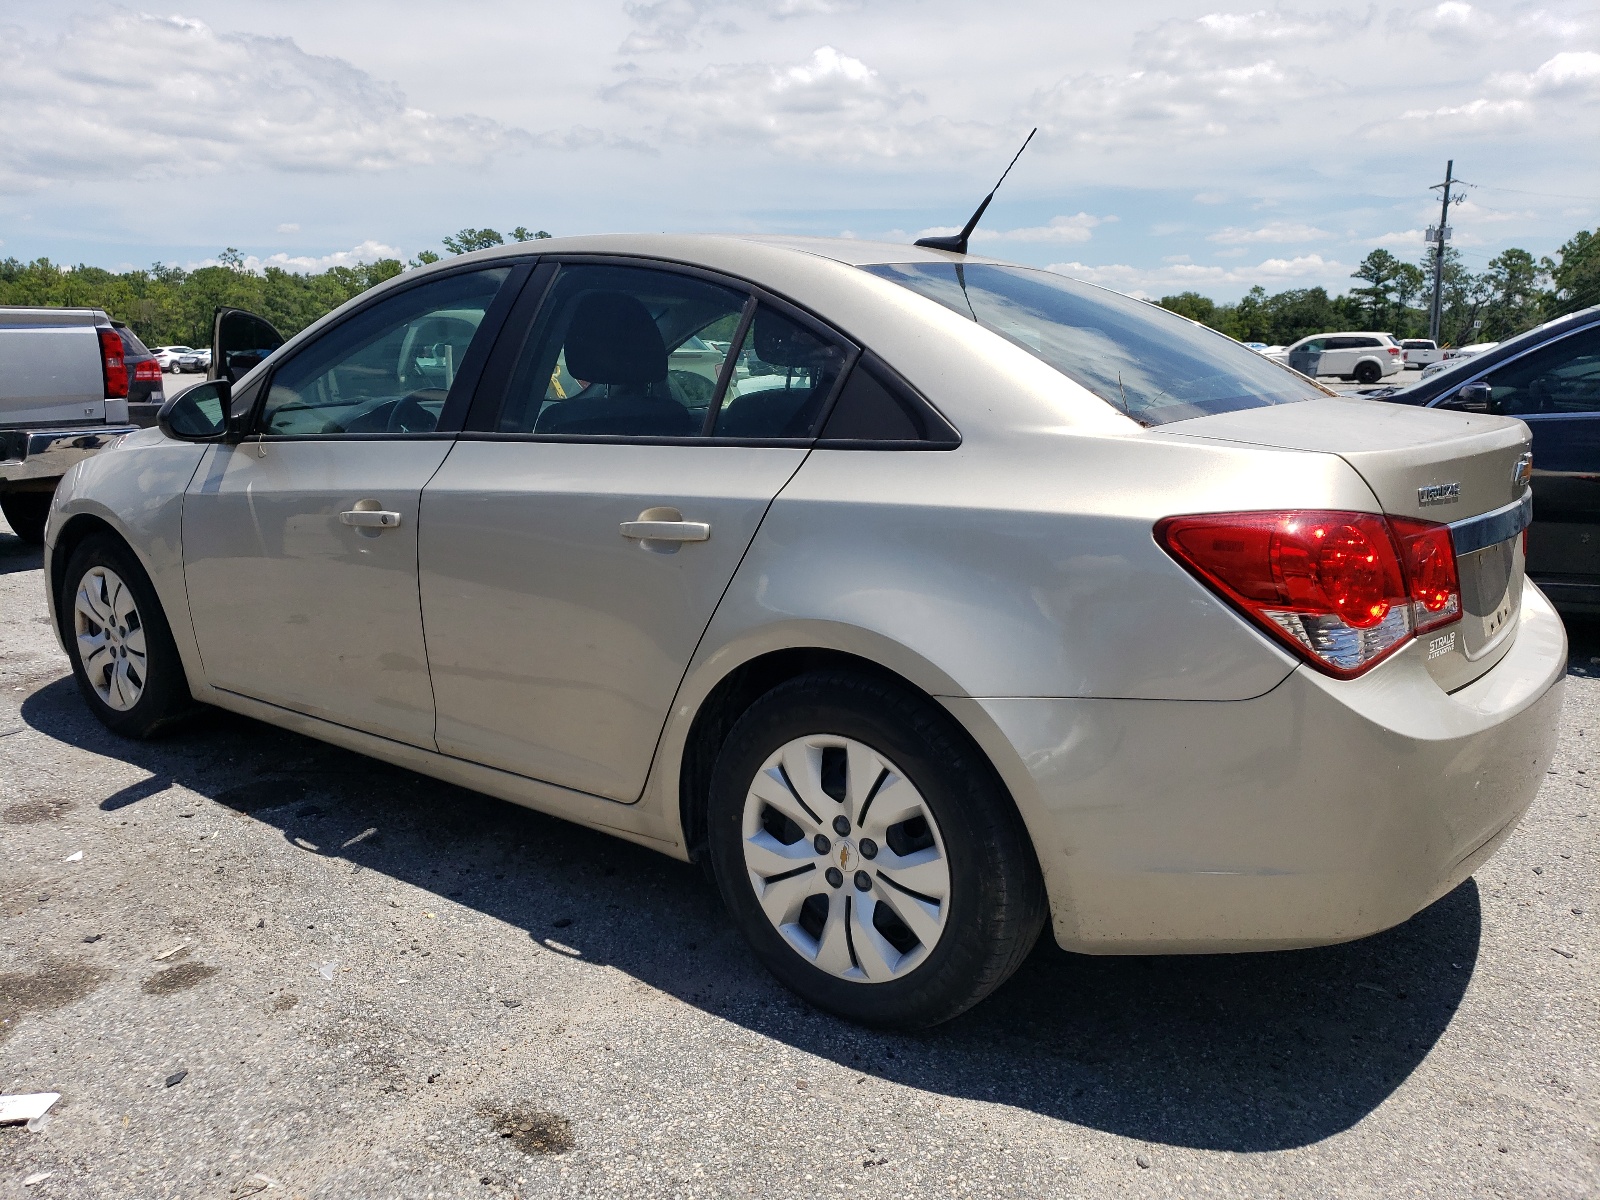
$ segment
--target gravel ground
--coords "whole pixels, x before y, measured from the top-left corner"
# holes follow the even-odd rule
[[[1239,957],[1090,959],[1042,945],[1015,979],[973,1013],[923,1036],[871,1034],[808,1010],[768,979],[732,933],[700,872],[647,851],[245,720],[218,714],[156,744],[121,742],[89,718],[45,621],[38,554],[0,529],[0,1090],[63,1094],[42,1128],[0,1127],[0,1196],[34,1197],[985,1196],[1591,1197],[1600,1194],[1596,852],[1600,810],[1600,630],[1577,627],[1559,754],[1526,823],[1478,876],[1400,928],[1346,947]]]

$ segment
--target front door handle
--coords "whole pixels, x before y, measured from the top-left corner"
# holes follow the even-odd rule
[[[400,512],[376,509],[358,509],[340,512],[340,521],[349,526],[366,529],[390,529],[399,527],[401,523],[401,516]]]
[[[678,542],[696,542],[709,540],[711,529],[709,523],[680,520],[641,520],[622,522],[620,528],[623,536],[630,539]]]

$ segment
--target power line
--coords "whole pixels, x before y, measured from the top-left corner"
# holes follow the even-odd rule
[[[1584,196],[1572,194],[1542,192],[1511,188],[1495,185],[1462,184],[1462,186],[1509,193],[1542,197],[1581,200],[1600,204],[1600,197],[1594,196]]]

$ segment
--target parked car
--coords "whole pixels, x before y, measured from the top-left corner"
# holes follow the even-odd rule
[[[129,375],[128,394],[128,412],[130,423],[144,427],[154,426],[160,408],[164,402],[164,378],[158,357],[145,346],[125,323],[113,320],[111,324],[123,343],[125,365]]]
[[[179,361],[183,355],[195,353],[194,349],[187,346],[166,346],[152,348],[164,372],[178,373],[179,369]]]
[[[1439,373],[1460,359],[1475,357],[1480,354],[1495,348],[1499,342],[1487,342],[1445,349],[1443,359],[1424,368],[1421,378],[1428,379]]]
[[[1576,612],[1600,612],[1600,306],[1547,323],[1503,343],[1489,344],[1472,355],[1449,360],[1437,372],[1406,388],[1376,389],[1366,395],[1394,403],[1472,413],[1515,416],[1531,429],[1533,518],[1527,541],[1527,570],[1558,606]]]
[[[194,349],[179,356],[177,369],[182,372],[189,373],[203,373],[209,370],[212,360],[212,351],[208,348]]]
[[[96,309],[0,306],[0,509],[15,535],[28,542],[42,542],[50,501],[59,479],[72,464],[113,444],[119,436],[135,431],[128,419],[128,398],[132,382],[126,341],[104,311]]]
[[[1402,350],[1390,334],[1378,332],[1357,332],[1313,335],[1296,341],[1277,354],[1268,351],[1269,356],[1310,377],[1329,376],[1371,384],[1402,369]]]
[[[1453,889],[1506,840],[1543,779],[1555,742],[1567,648],[1560,618],[1522,572],[1527,427],[1512,417],[1375,407],[1335,395],[1185,317],[1057,274],[919,246],[660,235],[568,238],[463,255],[383,283],[275,349],[235,381],[221,376],[172,398],[160,422],[69,473],[49,521],[46,573],[54,619],[87,706],[113,731],[145,737],[202,700],[708,864],[736,924],[774,974],[814,1004],[863,1022],[922,1027],[980,1000],[1021,964],[1047,920],[1061,946],[1096,953],[1238,952],[1338,942],[1392,926]],[[711,392],[674,386],[673,354],[708,329],[730,342]],[[219,365],[271,339],[258,317],[222,312],[213,335]]]
[[[1426,339],[1405,339],[1400,342],[1405,367],[1420,369],[1432,363],[1443,361],[1444,353],[1433,340]]]
[[[1240,343],[1247,348],[1259,352],[1265,352],[1271,349],[1266,343],[1252,341]]]

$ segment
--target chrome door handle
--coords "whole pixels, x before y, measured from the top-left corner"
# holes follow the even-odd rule
[[[341,522],[347,525],[359,528],[386,529],[397,528],[401,523],[401,513],[393,511],[356,509],[339,513]]]
[[[709,540],[711,529],[709,523],[678,520],[635,520],[622,522],[620,528],[622,536],[630,539],[677,542],[695,542]]]

